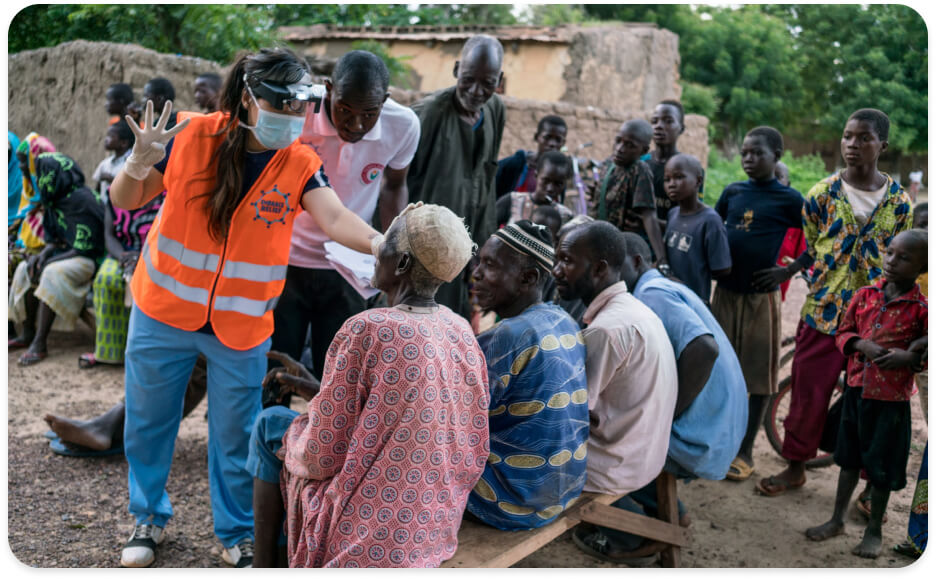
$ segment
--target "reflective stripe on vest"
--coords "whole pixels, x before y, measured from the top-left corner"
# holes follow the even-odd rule
[[[260,265],[248,262],[226,261],[221,275],[226,278],[235,278],[264,283],[285,280],[287,272],[287,265],[271,266]]]
[[[182,243],[165,236],[160,232],[157,241],[157,250],[177,260],[185,266],[195,269],[216,272],[220,258],[219,254],[208,254],[199,252],[186,248]]]
[[[279,296],[274,297],[267,300],[258,300],[250,299],[238,296],[216,296],[214,302],[213,309],[216,311],[234,311],[248,316],[259,317],[263,316],[265,313],[274,309],[279,299]]]
[[[230,218],[228,238],[219,241],[209,234],[206,209],[201,203],[189,207],[189,202],[210,195],[216,183],[216,154],[225,137],[229,118],[224,112],[207,115],[192,114],[187,129],[175,136],[172,156],[163,176],[166,199],[141,251],[144,259],[131,285],[135,299],[141,311],[165,324],[187,331],[196,331],[209,321],[216,336],[225,347],[240,350],[254,348],[270,337],[274,328],[273,311],[285,283],[294,216],[301,210],[301,194],[322,163],[312,149],[297,142],[275,153],[248,192],[242,197]]]
[[[207,289],[198,288],[186,285],[178,281],[171,276],[163,273],[156,269],[151,260],[149,243],[144,243],[142,251],[142,256],[149,278],[153,283],[169,292],[182,300],[195,303],[200,305],[207,306],[210,294]]]

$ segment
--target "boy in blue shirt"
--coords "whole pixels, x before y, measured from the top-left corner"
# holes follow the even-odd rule
[[[699,199],[697,192],[702,182],[703,176],[701,164],[694,156],[678,153],[667,162],[664,173],[665,192],[674,205],[669,211],[664,239],[666,246],[667,258],[672,274],[684,283],[708,305],[711,297],[711,280],[730,274],[732,264],[725,227],[721,217],[712,209],[703,204]]]
[[[780,342],[780,284],[807,265],[809,255],[805,254],[786,267],[775,266],[779,251],[788,228],[801,229],[803,200],[799,192],[780,183],[775,176],[775,167],[783,152],[783,139],[778,131],[770,127],[758,127],[747,133],[742,146],[742,166],[749,180],[732,184],[726,187],[714,210],[725,220],[732,263],[731,273],[719,280],[712,301],[712,311],[732,343],[741,365],[750,397],[747,431],[737,456],[725,477],[738,481],[748,479],[753,472],[753,444],[771,395],[777,392]]]

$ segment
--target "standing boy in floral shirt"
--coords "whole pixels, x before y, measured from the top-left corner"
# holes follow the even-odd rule
[[[803,227],[809,256],[814,260],[813,269],[808,278],[809,289],[796,333],[796,349],[791,372],[792,389],[790,411],[784,423],[785,431],[782,454],[790,463],[782,473],[759,480],[755,488],[764,495],[775,496],[806,484],[805,463],[816,455],[830,399],[847,360],[836,347],[835,338],[841,316],[859,288],[876,282],[881,275],[882,259],[885,249],[895,235],[910,227],[912,220],[911,200],[900,185],[877,168],[878,159],[888,146],[889,120],[886,114],[876,109],[859,109],[848,118],[841,142],[841,152],[846,164],[845,169],[819,182],[807,194],[803,210]],[[809,267],[798,261],[790,267]]]

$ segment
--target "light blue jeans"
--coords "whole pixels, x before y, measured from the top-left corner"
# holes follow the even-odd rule
[[[208,455],[210,494],[215,534],[226,548],[245,538],[253,538],[252,478],[246,467],[251,430],[254,422],[261,409],[261,383],[266,371],[270,338],[251,350],[239,351],[226,347],[212,334],[180,330],[149,317],[134,306],[130,315],[125,367],[126,411],[124,446],[128,464],[129,510],[138,524],[147,522],[164,527],[173,514],[166,486],[183,409],[184,396],[189,378],[199,353],[207,358],[207,387],[209,432]]]
[[[290,425],[299,413],[281,405],[275,405],[262,411],[257,418],[252,430],[246,468],[252,476],[265,482],[279,484],[283,462],[275,455],[282,446],[282,440]]]

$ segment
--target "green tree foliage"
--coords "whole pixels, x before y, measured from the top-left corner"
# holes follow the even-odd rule
[[[798,119],[805,95],[799,71],[803,64],[803,57],[795,51],[785,24],[777,18],[764,14],[758,6],[746,6],[738,9],[710,7],[700,14],[691,32],[680,36],[681,71],[684,79],[714,89],[719,102],[719,112],[715,119],[717,136],[729,144],[738,144],[747,130],[758,125],[771,125],[781,130]],[[711,18],[704,18],[701,14],[709,14]]]
[[[335,5],[317,4],[311,5],[291,4],[289,5],[273,5],[274,18],[278,26],[300,26],[316,24],[339,24],[347,26],[470,25],[507,25],[516,23],[516,18],[511,14],[512,5],[502,4],[351,4]]]
[[[720,100],[714,88],[683,80],[680,82],[682,89],[682,95],[680,100],[687,114],[698,114],[713,119],[718,114]],[[714,129],[711,125],[709,129]]]
[[[584,9],[581,5],[567,4],[534,4],[531,8],[531,24],[538,26],[557,26],[582,23],[586,18],[586,14]]]
[[[726,156],[716,149],[712,149],[709,156],[708,166],[706,170],[703,198],[704,203],[710,207],[714,207],[725,187],[732,183],[749,179],[742,169],[740,155]],[[817,155],[810,155],[795,157],[787,151],[783,156],[782,160],[790,170],[790,186],[804,194],[818,182],[829,175],[822,158]]]
[[[788,134],[811,139],[835,139],[849,113],[861,107],[884,109],[893,122],[891,148],[918,153],[927,149],[928,48],[925,22],[913,9],[897,4],[822,4],[714,6],[679,4],[533,4],[528,21],[538,25],[556,25],[600,21],[651,22],[680,35],[681,73],[687,110],[711,117],[714,137],[732,146],[754,125],[769,124]],[[241,50],[250,50],[277,42],[277,27],[324,23],[359,26],[458,25],[517,25],[510,4],[336,4],[184,5],[138,4],[114,5],[34,4],[17,13],[10,25],[8,50],[13,53],[78,39],[133,43],[162,52],[192,55],[227,63]]]
[[[511,5],[501,4],[274,4],[270,5],[176,4],[110,4],[36,4],[27,7],[15,16],[9,28],[9,53],[55,45],[77,39],[137,44],[160,52],[190,55],[227,63],[241,50],[253,50],[277,42],[276,29],[281,26],[299,26],[323,23],[356,26],[461,25],[503,25],[516,24]]]
[[[759,124],[771,124],[786,133],[814,140],[836,139],[850,113],[865,106],[883,109],[892,120],[891,148],[911,153],[927,150],[928,57],[927,30],[922,18],[911,8],[897,4],[835,4],[747,5],[733,8],[683,5],[587,5],[582,6],[589,19],[655,23],[680,35],[681,71],[686,99],[698,106],[700,96],[693,87],[704,86],[715,90],[718,108],[713,118],[716,139],[735,144],[745,131]]]
[[[896,4],[793,5],[764,7],[786,21],[792,33],[794,46],[804,57],[800,73],[807,95],[803,131],[812,138],[834,138],[840,135],[845,120],[853,110],[866,107],[878,108],[886,112],[892,121],[891,146],[903,151],[918,152],[927,149],[928,45],[926,25],[918,13],[909,7]]]
[[[317,24],[340,24],[346,26],[406,26],[417,23],[412,20],[419,17],[404,4],[277,4],[272,6],[273,18],[276,26],[307,26]]]
[[[10,28],[10,52],[49,46],[77,39],[137,44],[160,52],[192,55],[220,62],[229,62],[240,50],[251,50],[271,44],[274,40],[272,15],[264,6],[232,5],[135,4],[117,5],[39,5],[28,6],[13,18]]]
[[[686,4],[664,4],[660,5],[646,4],[584,4],[583,9],[587,17],[599,20],[610,20],[626,22],[642,22],[653,23],[681,35],[690,23],[690,20],[696,17],[691,7]]]

